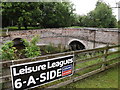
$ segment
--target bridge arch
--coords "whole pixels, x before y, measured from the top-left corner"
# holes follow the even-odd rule
[[[70,49],[75,51],[76,50],[82,50],[87,48],[86,44],[81,40],[77,39],[73,39],[69,41],[68,44],[68,45]]]
[[[13,46],[17,48],[19,50],[23,49],[24,47],[25,49],[25,46],[23,42],[22,38],[16,37],[18,38],[15,38],[12,40],[14,45]]]

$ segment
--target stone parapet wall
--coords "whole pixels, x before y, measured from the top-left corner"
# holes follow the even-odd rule
[[[111,28],[53,28],[49,29],[49,28],[47,29],[43,29],[29,30],[13,31],[9,31],[9,37],[4,37],[2,38],[4,42],[5,41],[12,40],[16,38],[22,38],[26,39],[30,41],[32,37],[36,35],[40,35],[40,43],[44,43],[47,44],[51,42],[56,43],[54,44],[58,44],[60,43],[65,45],[66,43],[66,46],[69,41],[67,40],[71,40],[69,38],[77,39],[81,40],[87,44],[85,45],[89,44],[86,42],[98,43],[105,44],[109,43],[110,44],[118,44],[118,38],[120,34],[119,30],[114,28],[113,29]]]

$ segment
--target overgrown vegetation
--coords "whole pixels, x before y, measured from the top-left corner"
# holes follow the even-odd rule
[[[38,41],[38,36],[35,36],[35,38],[34,36],[30,42],[24,39],[23,38],[23,43],[25,46],[25,48],[21,50],[16,49],[16,47],[14,47],[14,45],[13,41],[8,42],[3,45],[2,46],[0,50],[1,50],[1,53],[0,58],[3,60],[12,60],[19,59],[23,56],[20,55],[24,55],[24,57],[28,58],[35,57],[41,55],[40,49],[36,44]]]
[[[51,54],[60,53],[68,51],[68,49],[67,49],[60,44],[56,46],[52,43],[50,43],[50,44],[45,46],[43,49],[44,54]]]
[[[23,39],[23,42],[25,46],[25,49],[23,51],[25,52],[25,56],[29,58],[30,56],[30,58],[35,57],[41,55],[40,48],[36,45],[38,41],[39,37],[37,36],[36,36],[33,38],[32,39],[29,43],[27,40]]]
[[[14,46],[13,48],[13,42],[11,41],[6,43],[1,47],[0,51],[1,51],[0,59],[9,60],[19,59],[18,58],[16,54],[17,50]]]
[[[69,50],[64,47],[60,44],[56,46],[53,44],[52,43],[43,47],[41,47],[37,46],[37,43],[39,39],[39,36],[35,36],[35,38],[34,36],[30,42],[25,39],[22,39],[24,47],[23,49],[19,50],[14,46],[14,42],[12,41],[8,42],[3,45],[2,46],[0,50],[1,50],[1,53],[0,58],[3,60],[12,60],[25,58],[29,58],[36,57],[41,55],[52,54],[64,52],[69,51]]]

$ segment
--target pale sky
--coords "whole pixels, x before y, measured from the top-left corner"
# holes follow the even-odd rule
[[[94,10],[96,3],[98,0],[70,0],[74,5],[76,9],[75,13],[76,13],[80,15],[85,15],[91,11],[92,10]],[[120,1],[120,0],[101,0],[104,2],[107,4],[108,4],[112,7],[116,7],[116,3]],[[117,8],[113,8],[113,15],[115,15],[118,20],[118,9]]]

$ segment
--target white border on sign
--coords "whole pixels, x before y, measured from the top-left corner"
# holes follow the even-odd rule
[[[13,65],[10,66],[10,68],[14,66],[18,66],[28,64],[26,65],[31,64],[41,62],[47,61],[51,60],[50,61],[52,60],[59,59],[71,56],[75,57],[73,56],[75,55],[66,55],[68,56],[63,56],[61,57],[48,59],[44,60],[45,59],[38,61],[36,61],[25,63]]]
[[[62,78],[56,79],[52,81],[42,84],[38,85],[28,88],[24,89],[25,90],[32,88],[33,88],[47,84],[55,81],[58,80],[65,78],[69,76],[72,76],[74,72],[74,53],[73,55],[69,55],[55,58],[53,58],[45,60],[44,59],[40,61],[36,61],[25,63],[13,65],[10,66],[11,75],[12,83],[13,90],[14,90],[13,79],[12,75],[13,71],[12,73],[12,67],[17,66],[23,65],[28,64],[26,65],[31,64],[40,62],[49,61],[50,61],[63,58],[71,56],[73,56],[73,65],[72,69],[73,67],[72,74],[67,76],[66,76]]]

